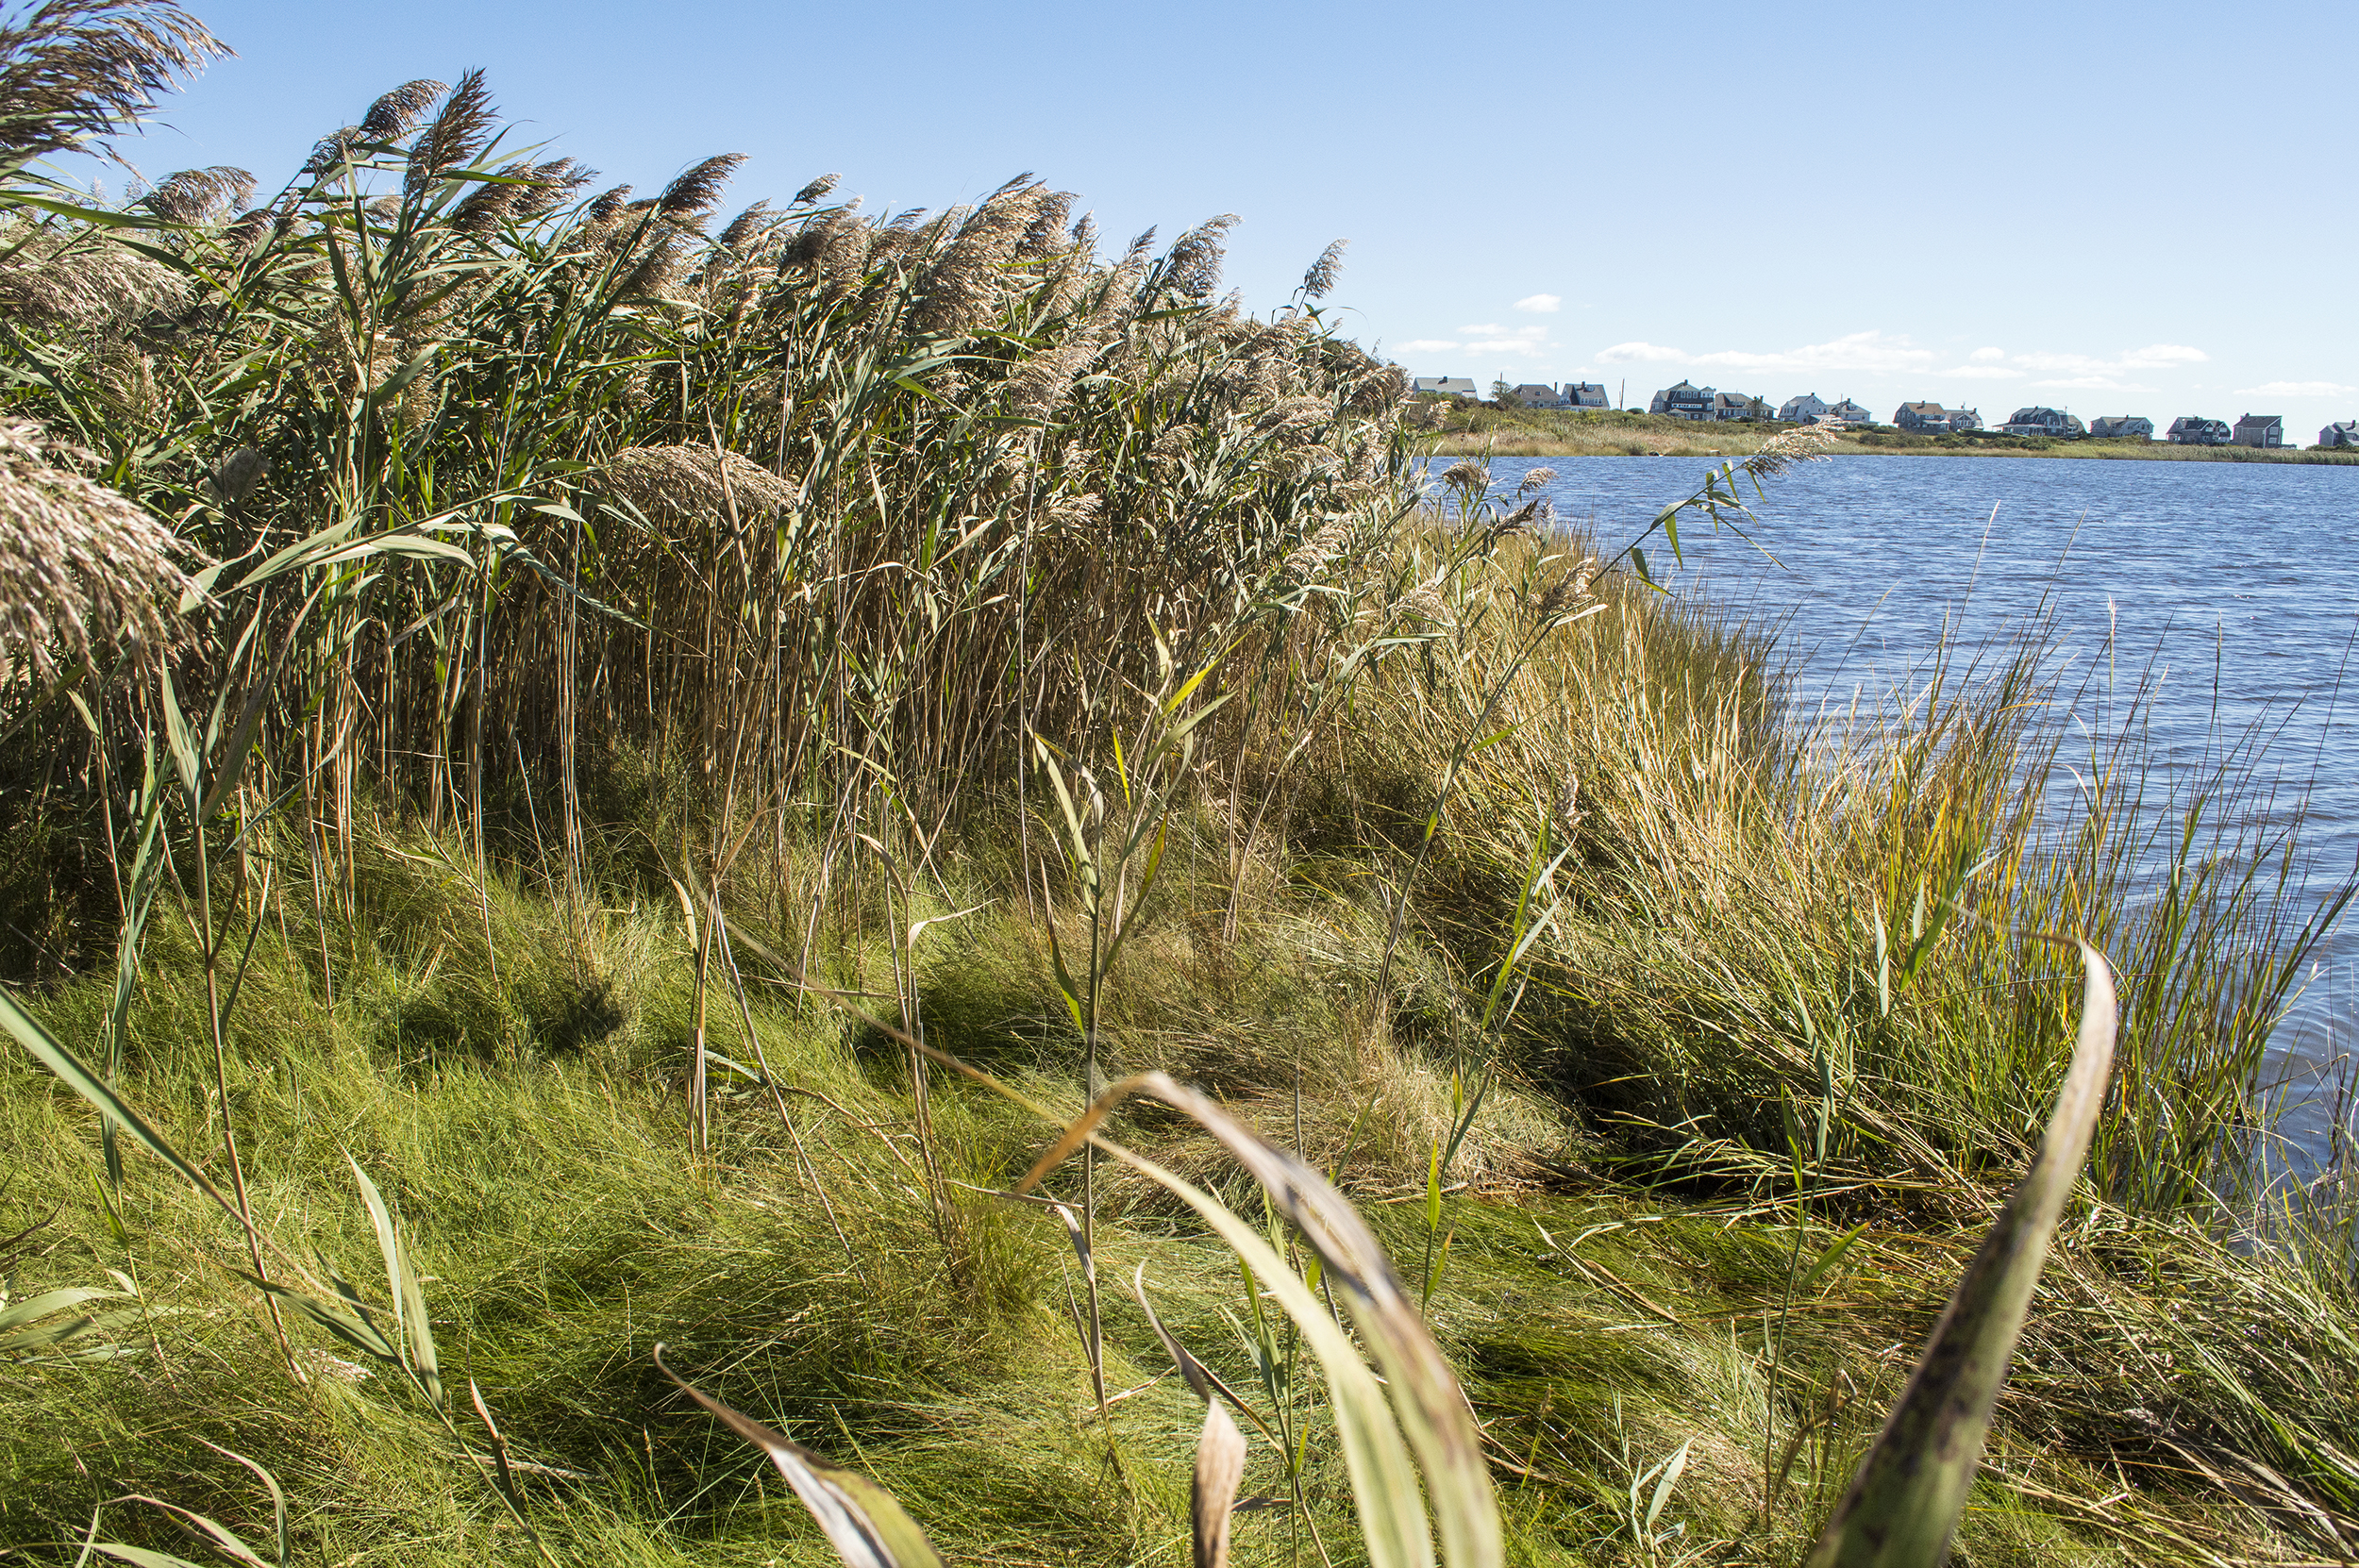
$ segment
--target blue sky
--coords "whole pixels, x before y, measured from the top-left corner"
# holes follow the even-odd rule
[[[2303,443],[2328,420],[2359,417],[2359,336],[2350,300],[2359,206],[2344,173],[2352,128],[2346,6],[2050,5],[2023,8],[1199,3],[1186,8],[1042,3],[795,6],[683,0],[667,7],[415,0],[396,9],[310,1],[187,0],[237,53],[172,102],[134,157],[151,175],[207,162],[247,166],[274,188],[313,142],[397,81],[485,67],[502,108],[560,149],[645,191],[711,152],[747,153],[735,195],[778,199],[830,170],[874,209],[951,205],[1027,170],[1079,193],[1110,237],[1238,212],[1229,278],[1258,309],[1277,307],[1329,240],[1352,241],[1336,304],[1347,330],[1419,374],[1626,384],[1633,401],[1681,376],[1751,394],[1855,396],[1884,418],[1903,397],[1975,405],[1992,422],[2028,402],[2089,415],[2282,412]]]

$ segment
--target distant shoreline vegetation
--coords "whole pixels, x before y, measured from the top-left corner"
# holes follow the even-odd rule
[[[1508,409],[1454,398],[1418,396],[1412,406],[1410,424],[1425,424],[1427,448],[1435,456],[1745,456],[1793,424],[1774,420],[1703,422],[1633,411]],[[1931,436],[1877,426],[1849,431],[1829,450],[1837,455],[1979,456],[2101,459],[2359,465],[2359,452],[2312,447],[2179,446],[2157,441],[2007,436],[1991,430]]]

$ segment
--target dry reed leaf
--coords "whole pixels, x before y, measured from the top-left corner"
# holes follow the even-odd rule
[[[1233,1501],[1242,1480],[1246,1449],[1246,1439],[1220,1403],[1209,1401],[1195,1457],[1191,1493],[1192,1536],[1195,1568],[1225,1568],[1230,1554]]]

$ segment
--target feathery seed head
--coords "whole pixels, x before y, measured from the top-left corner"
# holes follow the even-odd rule
[[[1556,478],[1556,471],[1550,467],[1541,466],[1530,470],[1519,484],[1516,492],[1520,494],[1544,488]]]
[[[772,215],[768,201],[758,201],[732,220],[722,229],[716,242],[725,249],[737,250],[745,248],[775,225],[777,219]]]
[[[706,447],[673,445],[625,448],[607,462],[601,471],[608,489],[659,525],[726,518],[732,502],[739,520],[785,509],[794,503],[795,488],[743,454]]]
[[[174,0],[47,0],[29,13],[0,25],[0,162],[19,164],[127,127],[151,108],[155,98],[212,58],[230,52]]]
[[[1301,292],[1306,299],[1321,299],[1331,291],[1339,275],[1343,255],[1348,244],[1348,240],[1339,239],[1329,245],[1302,276]]]
[[[37,680],[54,679],[60,660],[74,667],[88,663],[93,642],[117,644],[137,657],[172,643],[180,634],[176,607],[192,585],[179,562],[197,555],[159,521],[115,492],[74,472],[72,466],[94,462],[91,454],[54,438],[32,421],[0,420],[0,661],[29,666]]]
[[[208,489],[216,504],[226,507],[241,504],[268,474],[270,466],[264,455],[253,446],[242,446],[232,451],[212,470],[208,479]]]
[[[480,69],[467,72],[445,98],[440,110],[412,142],[405,175],[404,196],[414,199],[448,171],[464,166],[481,151],[489,140],[496,113]]]
[[[790,205],[794,207],[800,207],[813,204],[827,196],[840,182],[842,175],[831,173],[819,176],[809,183],[795,194]]]
[[[45,231],[17,244],[0,241],[0,308],[41,323],[89,329],[137,319],[157,311],[177,309],[187,299],[188,285],[182,275],[96,232]]]
[[[1183,234],[1174,244],[1163,262],[1162,280],[1171,291],[1190,299],[1204,299],[1219,285],[1225,255],[1226,233],[1240,221],[1235,214],[1219,214]]]
[[[596,195],[588,205],[585,210],[585,221],[594,225],[603,225],[610,222],[621,212],[633,188],[626,183]]]
[[[243,206],[252,197],[255,177],[245,170],[226,166],[178,171],[159,183],[142,201],[166,223],[192,225],[210,221],[226,209]]]
[[[745,159],[744,154],[732,153],[710,157],[688,169],[668,185],[655,203],[662,216],[685,227],[699,228],[718,201],[735,169]]]
[[[375,100],[356,129],[360,140],[379,143],[392,142],[407,133],[429,106],[449,89],[443,82],[423,78],[403,84]]]
[[[1757,481],[1776,476],[1800,462],[1819,460],[1830,457],[1827,449],[1842,433],[1840,425],[1829,419],[1782,432],[1768,438],[1755,453],[1743,460],[1741,467]]]
[[[1443,473],[1441,479],[1444,485],[1468,493],[1479,494],[1488,491],[1490,483],[1490,475],[1486,465],[1470,458],[1461,459]]]

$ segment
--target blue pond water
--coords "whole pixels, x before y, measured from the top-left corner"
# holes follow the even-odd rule
[[[2315,902],[2351,874],[2359,852],[2359,467],[1928,457],[1848,457],[1804,465],[1768,483],[1753,532],[1776,561],[1732,536],[1682,528],[1683,568],[1656,542],[1648,562],[1666,587],[1735,606],[1782,626],[1782,645],[1797,659],[1796,703],[1810,709],[1908,690],[1945,631],[1962,655],[1998,657],[2030,622],[2049,615],[2065,692],[2091,689],[2073,722],[2117,726],[2120,704],[2100,701],[2107,685],[2123,694],[2150,674],[2154,693],[2143,722],[2154,761],[2165,770],[2199,770],[2227,738],[2257,733],[2258,776],[2279,781],[2269,818],[2300,814],[2305,902]],[[2289,1108],[2280,1129],[2313,1155],[2326,1146],[2339,1062],[2359,1020],[2359,917],[2334,934],[2275,1043]],[[1534,466],[1556,470],[1546,490],[1563,522],[1589,530],[1608,552],[1637,534],[1662,507],[1694,491],[1714,459],[1495,459],[1493,475],[1509,491]]]

